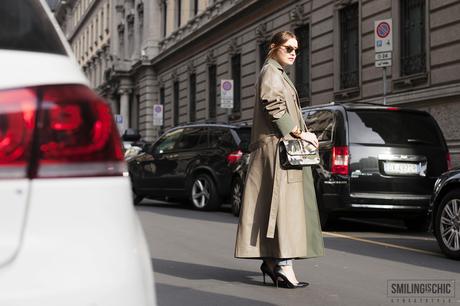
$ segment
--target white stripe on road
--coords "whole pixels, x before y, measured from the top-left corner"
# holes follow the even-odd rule
[[[413,248],[398,245],[394,244],[387,243],[375,241],[347,235],[329,232],[324,232],[322,233],[333,237],[348,239],[363,242],[382,246],[399,249],[410,251],[411,251],[424,254],[437,256],[441,257],[445,257],[442,254],[424,250]]]

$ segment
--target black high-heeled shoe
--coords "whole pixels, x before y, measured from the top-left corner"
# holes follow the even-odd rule
[[[263,276],[263,281],[265,285],[266,283],[265,274],[266,274],[272,279],[273,283],[277,288],[278,286],[278,279],[273,272],[268,266],[264,261],[260,267],[261,272],[262,270]]]
[[[299,288],[303,288],[308,286],[310,284],[306,282],[299,282],[296,284],[291,282],[288,278],[284,271],[282,270],[280,266],[278,266],[274,269],[273,273],[276,278],[276,279],[281,278],[283,281],[283,287],[286,288],[292,289]]]

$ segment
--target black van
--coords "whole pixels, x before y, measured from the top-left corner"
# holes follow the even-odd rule
[[[320,142],[321,167],[315,168],[315,184],[321,221],[324,228],[339,216],[387,217],[403,219],[407,227],[412,230],[425,230],[429,224],[427,214],[433,186],[437,178],[450,167],[450,157],[444,137],[434,118],[428,112],[360,103],[344,103],[313,106],[303,109],[303,115],[309,129],[317,135]]]

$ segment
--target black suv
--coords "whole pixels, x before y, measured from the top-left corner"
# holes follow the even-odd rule
[[[448,169],[450,158],[443,134],[432,116],[428,112],[400,108],[352,103],[330,104],[304,108],[303,113],[307,125],[317,136],[320,142],[321,167],[315,168],[315,185],[322,226],[326,227],[327,223],[336,217],[346,215],[372,217],[390,217],[403,219],[408,228],[414,230],[425,230],[429,224],[427,214],[433,186],[437,178]]]
[[[189,199],[194,208],[201,210],[212,210],[218,208],[223,200],[227,200],[230,195],[233,167],[247,149],[250,138],[251,130],[250,126],[244,126],[221,124],[191,124],[173,128],[169,130],[143,152],[128,163],[130,176],[132,180],[136,205],[144,197],[159,199],[166,199],[171,201]]]

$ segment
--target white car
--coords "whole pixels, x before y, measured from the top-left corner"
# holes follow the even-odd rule
[[[126,170],[120,138],[108,104],[90,90],[86,79],[79,68],[66,41],[45,2],[36,0],[1,0],[0,6],[0,305],[10,306],[23,305],[61,306],[82,305],[132,306],[156,304],[151,260],[146,240],[132,201],[130,181]]]

